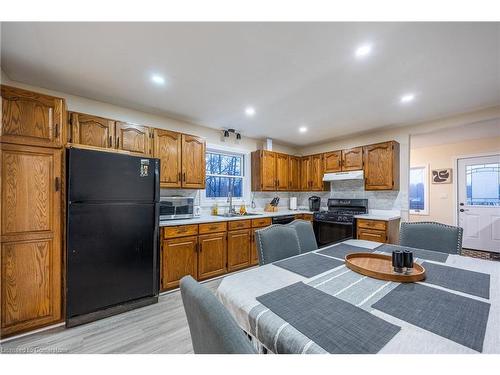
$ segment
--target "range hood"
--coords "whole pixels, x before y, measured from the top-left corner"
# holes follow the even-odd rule
[[[328,181],[349,180],[361,180],[365,177],[364,176],[363,170],[358,170],[354,171],[344,172],[329,173],[325,173],[323,179],[323,181]]]

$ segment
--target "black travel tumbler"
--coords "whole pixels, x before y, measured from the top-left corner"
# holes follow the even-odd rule
[[[403,254],[404,260],[404,267],[409,268],[407,269],[412,269],[414,264],[413,259],[413,254],[412,252],[408,250],[404,250]]]
[[[404,255],[402,251],[400,250],[394,250],[392,254],[392,264],[395,272],[401,273],[403,271],[404,263]]]

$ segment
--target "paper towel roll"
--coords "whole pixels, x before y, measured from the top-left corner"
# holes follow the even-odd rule
[[[296,210],[297,208],[297,198],[295,197],[291,197],[290,200],[289,206],[290,210]]]

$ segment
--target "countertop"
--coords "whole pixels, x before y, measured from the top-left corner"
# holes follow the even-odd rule
[[[401,217],[400,211],[392,210],[369,210],[368,214],[355,215],[354,217],[357,219],[378,220],[388,221],[400,219]]]
[[[290,210],[284,209],[277,212],[249,211],[249,213],[257,213],[258,215],[241,216],[233,217],[225,217],[219,216],[203,215],[190,219],[170,220],[160,221],[160,227],[167,226],[173,226],[191,224],[209,223],[216,222],[228,221],[243,220],[256,219],[270,217],[275,217],[288,215],[307,214],[313,214],[313,212],[306,210]]]

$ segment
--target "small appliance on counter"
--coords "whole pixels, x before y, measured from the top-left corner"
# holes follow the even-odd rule
[[[312,196],[310,197],[309,198],[309,211],[311,211],[315,212],[320,211],[321,203],[321,198],[318,196]]]
[[[160,221],[166,220],[183,219],[188,219],[193,218],[194,214],[194,197],[171,196],[169,197],[160,197]]]
[[[297,210],[297,197],[290,197],[289,205],[289,209],[292,210]]]

